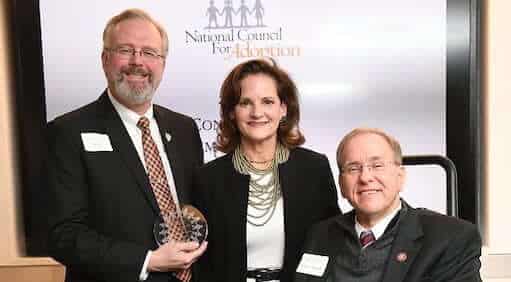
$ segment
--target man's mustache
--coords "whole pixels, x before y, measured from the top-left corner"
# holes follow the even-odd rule
[[[145,69],[138,67],[129,67],[121,69],[121,72],[128,75],[136,75],[147,76],[151,75],[151,72],[145,70]]]

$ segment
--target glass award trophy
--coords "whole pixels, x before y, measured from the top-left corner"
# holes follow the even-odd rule
[[[208,233],[208,229],[207,222],[205,218],[201,212],[196,208],[190,205],[183,205],[181,211],[181,218],[175,213],[168,214],[164,221],[162,218],[158,218],[157,222],[154,223],[153,230],[154,237],[156,241],[159,246],[165,244],[171,239],[170,234],[170,230],[168,226],[167,222],[172,222],[175,220],[182,220],[185,230],[185,237],[184,241],[194,241],[200,244],[207,238]]]

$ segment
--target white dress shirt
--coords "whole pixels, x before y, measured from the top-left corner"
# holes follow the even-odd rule
[[[142,116],[126,107],[119,102],[111,94],[108,90],[108,96],[114,107],[121,119],[124,126],[127,131],[136,150],[140,160],[147,172],[147,168],[145,162],[142,140],[142,131],[137,126],[138,121]],[[179,202],[171,169],[170,163],[167,157],[163,142],[156,119],[154,117],[153,106],[152,103],[147,112],[142,115],[149,119],[150,123],[149,125],[151,136],[157,147],[162,162],[169,186],[172,198],[178,209],[179,207]],[[149,249],[139,276],[140,281],[145,281],[149,274],[147,271],[147,265],[151,255],[151,251]]]
[[[390,213],[383,218],[376,224],[371,228],[366,228],[364,227],[360,224],[355,215],[355,228],[358,238],[360,238],[361,233],[364,231],[372,231],[373,234],[375,238],[375,240],[378,240],[383,234],[387,227],[390,223],[396,214],[401,210],[402,206],[401,202],[400,200],[399,206],[396,208]]]

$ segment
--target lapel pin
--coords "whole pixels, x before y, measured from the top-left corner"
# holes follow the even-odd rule
[[[399,252],[396,257],[396,259],[398,262],[402,262],[401,263],[406,261],[407,260],[407,256],[406,252]]]
[[[167,142],[170,142],[172,138],[173,137],[169,134],[171,133],[166,132],[165,135],[165,139],[166,137]]]

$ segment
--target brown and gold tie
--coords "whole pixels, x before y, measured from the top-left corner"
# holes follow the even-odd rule
[[[169,230],[170,238],[177,241],[186,241],[186,234],[184,225],[181,217],[181,213],[177,213],[177,206],[171,197],[169,185],[158,149],[154,141],[151,136],[149,125],[149,119],[145,117],[141,117],[136,125],[142,130],[142,141],[145,161],[152,189],[166,225]],[[174,273],[175,276],[182,281],[187,282],[191,280],[191,269],[186,269]]]

